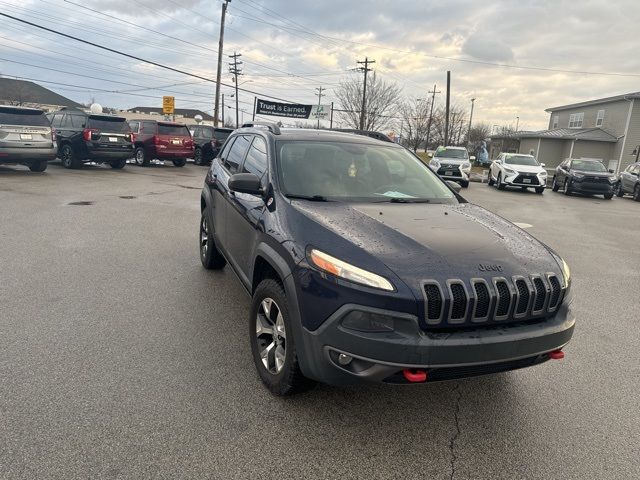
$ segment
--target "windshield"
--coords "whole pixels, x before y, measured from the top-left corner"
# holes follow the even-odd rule
[[[289,196],[298,196],[319,200],[347,200],[371,202],[412,202],[453,203],[457,202],[453,193],[427,166],[409,152],[401,148],[353,143],[300,141],[302,142],[279,142],[277,146],[278,171],[283,193]]]
[[[130,127],[124,118],[114,117],[98,117],[90,116],[88,123],[87,128],[93,128],[97,129],[101,131],[115,133],[125,133],[130,132]]]
[[[600,162],[596,161],[573,160],[571,165],[571,169],[583,171],[596,172],[608,172],[604,165]]]
[[[464,159],[464,160],[468,159],[468,154],[466,150],[467,149],[440,148],[435,152],[435,157],[440,157],[458,159]]]
[[[214,139],[215,137],[218,141],[223,142],[227,139],[232,132],[234,130],[229,130],[215,129],[213,133],[214,135]]]
[[[186,126],[165,124],[159,123],[158,126],[158,134],[161,135],[186,136],[190,136],[189,131]]]
[[[507,155],[505,158],[505,163],[511,165],[539,166],[539,164],[533,156],[529,155]]]

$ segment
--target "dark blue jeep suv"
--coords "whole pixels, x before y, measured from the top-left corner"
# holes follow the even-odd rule
[[[570,272],[565,262],[548,247],[508,221],[466,201],[410,152],[395,144],[339,132],[281,128],[267,123],[254,124],[235,130],[211,165],[201,197],[200,256],[205,269],[222,269],[228,262],[253,298],[249,321],[249,338],[256,367],[265,385],[275,394],[284,395],[303,390],[316,381],[338,384],[366,381],[393,383],[419,383],[499,372],[525,367],[563,357],[562,348],[571,340],[575,321],[569,310]]]

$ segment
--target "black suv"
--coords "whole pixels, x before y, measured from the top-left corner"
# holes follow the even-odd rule
[[[0,106],[0,164],[22,164],[28,166],[31,171],[42,172],[47,169],[47,162],[56,158],[57,147],[55,141],[55,133],[52,129],[49,121],[46,117],[44,111],[37,109],[8,106]]]
[[[618,181],[617,177],[613,175],[613,170],[607,170],[603,163],[599,160],[587,159],[565,159],[556,169],[552,182],[552,189],[555,193],[562,187],[566,196],[573,193],[592,194],[602,194],[606,200],[610,200],[614,194],[615,187]]]
[[[87,162],[108,163],[113,169],[120,169],[124,167],[128,159],[133,157],[132,133],[125,118],[103,114],[91,114],[77,109],[64,109],[47,115],[56,131],[58,150],[58,156],[61,160],[63,167],[77,169]]]
[[[213,158],[217,155],[220,149],[234,129],[214,127],[206,125],[187,125],[190,131],[195,145],[194,158],[195,165],[205,165],[210,163]]]
[[[396,383],[417,383],[499,372],[535,365],[565,355],[561,350],[572,337],[575,321],[570,309],[570,272],[565,262],[548,247],[508,221],[466,201],[415,156],[401,146],[368,138],[324,130],[280,129],[271,123],[235,130],[208,171],[201,197],[200,256],[205,269],[220,269],[228,262],[252,297],[248,331],[253,358],[262,381],[274,393],[282,395],[306,389],[314,380],[337,384],[365,381]]]
[[[640,202],[640,163],[636,163],[629,165],[621,174],[615,189],[617,197],[622,197],[626,194],[632,194],[634,200]]]

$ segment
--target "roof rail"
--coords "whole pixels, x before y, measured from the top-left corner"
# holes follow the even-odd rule
[[[259,121],[254,121],[250,122],[247,122],[243,124],[241,128],[259,127],[263,127],[267,129],[275,135],[280,135],[281,133],[280,128],[277,124],[273,122]]]

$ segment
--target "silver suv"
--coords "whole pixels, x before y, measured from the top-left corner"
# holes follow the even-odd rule
[[[42,172],[46,170],[48,161],[56,159],[57,149],[55,138],[55,133],[52,129],[49,121],[42,110],[11,106],[0,106],[0,164],[22,164],[28,166],[31,171]]]
[[[442,178],[460,183],[463,188],[469,187],[469,176],[471,168],[471,162],[476,157],[469,157],[466,147],[440,146],[436,150],[434,154],[428,154],[431,158],[429,166],[435,172]]]

